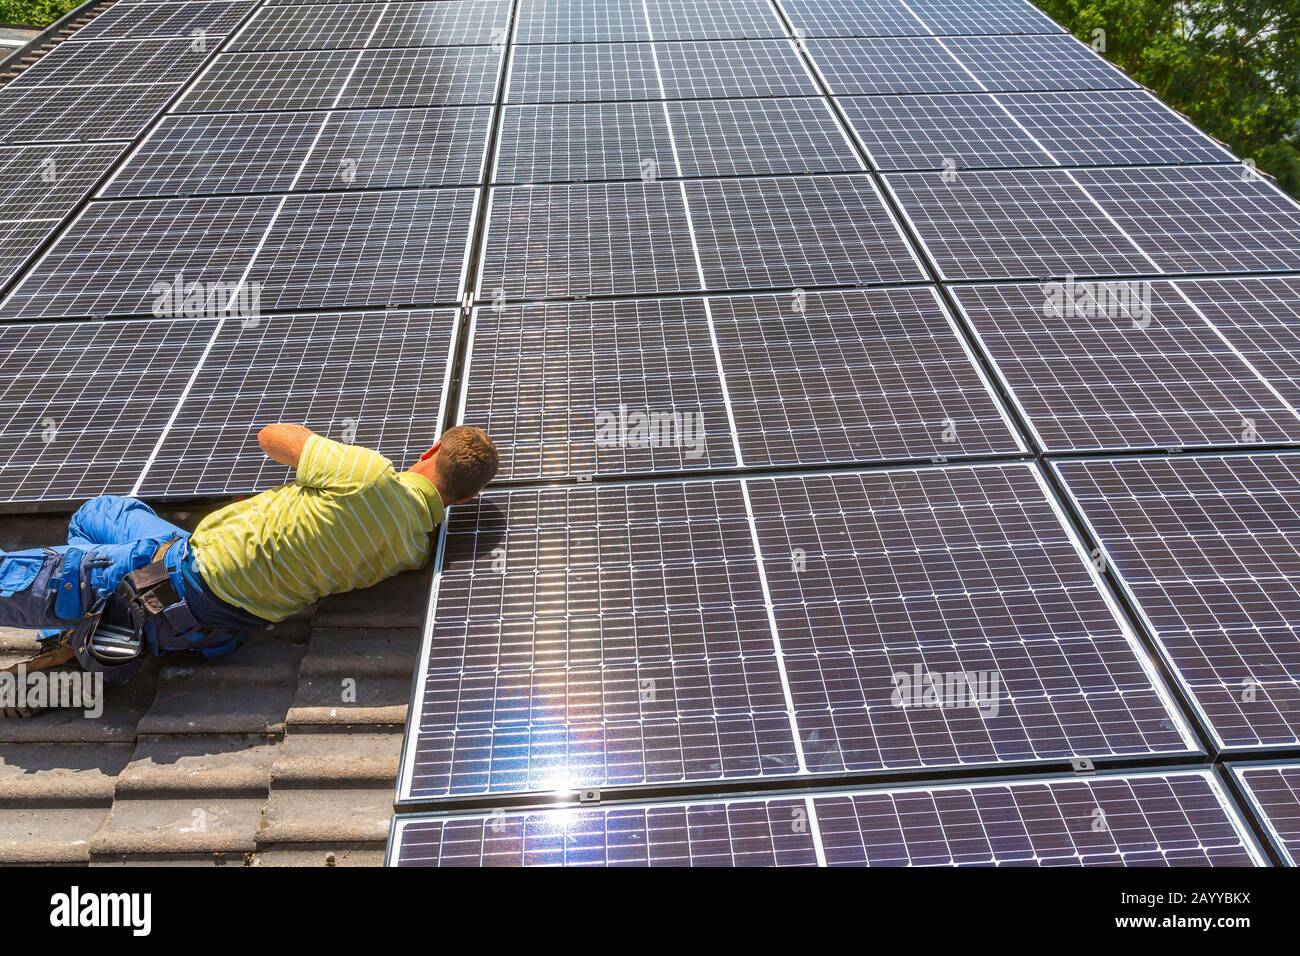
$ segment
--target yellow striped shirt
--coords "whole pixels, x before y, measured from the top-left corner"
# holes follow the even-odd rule
[[[367,587],[398,573],[424,566],[433,549],[430,533],[444,518],[444,508],[436,488],[425,477],[409,472],[395,472],[391,462],[374,451],[313,435],[306,441],[293,482],[233,504],[204,518],[189,543],[203,579],[218,597],[268,621],[279,621],[330,594]]]

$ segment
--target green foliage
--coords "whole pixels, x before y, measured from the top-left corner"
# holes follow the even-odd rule
[[[1092,43],[1104,34],[1104,55],[1204,129],[1278,179],[1283,189],[1300,198],[1300,2],[1289,0],[1035,0],[1041,8],[1085,42]]]
[[[82,0],[0,0],[0,22],[12,24],[43,26],[49,25],[79,4]]]

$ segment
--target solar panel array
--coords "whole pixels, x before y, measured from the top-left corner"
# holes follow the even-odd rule
[[[285,418],[408,462],[452,421],[486,427],[503,453],[499,485],[443,525],[398,790],[394,863],[1266,863],[1209,758],[1300,749],[1296,511],[1300,433],[1300,205],[1022,0],[359,0],[119,1],[0,92],[0,210],[0,503],[65,503],[106,491],[169,499],[254,493],[286,478],[255,446],[258,427]],[[600,806],[541,810],[582,790]],[[1276,788],[1254,814],[1285,816]]]

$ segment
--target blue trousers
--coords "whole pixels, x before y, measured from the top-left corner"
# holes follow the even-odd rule
[[[112,596],[125,576],[152,563],[159,548],[169,541],[177,542],[168,550],[166,563],[175,589],[203,628],[162,635],[146,630],[145,636],[154,655],[182,649],[195,649],[213,658],[236,650],[250,627],[265,623],[220,601],[201,580],[188,549],[189,532],[159,517],[146,503],[130,498],[106,495],[85,502],[69,520],[68,545],[0,555],[0,625],[40,628],[42,637],[52,636],[68,625],[68,613],[54,614],[60,592],[78,578],[88,596],[78,614],[87,610],[94,599],[114,600]],[[53,557],[67,558],[61,575],[50,565],[59,565]]]

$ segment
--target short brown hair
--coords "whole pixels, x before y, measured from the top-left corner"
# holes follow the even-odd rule
[[[482,429],[470,426],[455,426],[446,431],[441,437],[434,467],[441,487],[454,502],[473,497],[496,476],[499,464],[499,455],[492,441]]]

